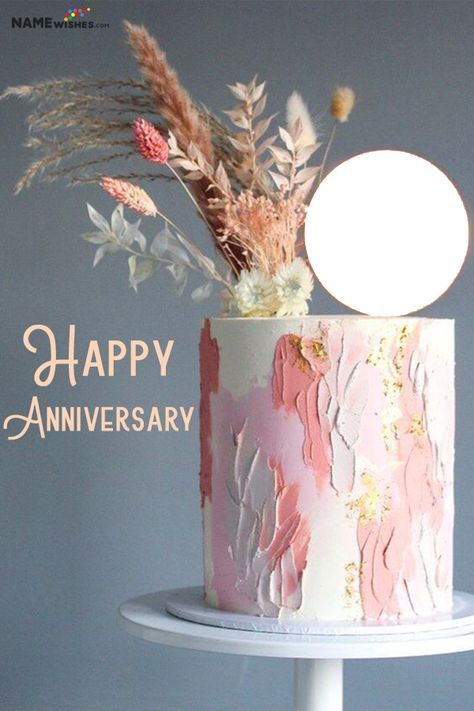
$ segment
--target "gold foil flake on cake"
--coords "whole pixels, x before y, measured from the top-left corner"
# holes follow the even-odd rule
[[[380,339],[378,351],[369,354],[366,362],[376,366],[381,371],[383,387],[383,395],[386,403],[380,414],[382,425],[381,435],[387,452],[391,450],[399,438],[399,423],[402,415],[399,405],[400,396],[403,386],[402,373],[408,339],[410,335],[410,328],[405,325],[397,328],[390,339],[386,336]],[[395,355],[389,352],[395,347]]]
[[[356,499],[348,502],[346,505],[351,512],[357,512],[358,518],[361,525],[366,525],[376,519],[380,497],[380,493],[377,485],[377,481],[374,475],[368,472],[364,472],[361,476],[361,482],[367,490]]]
[[[291,346],[299,350],[301,349],[302,341],[302,337],[299,336],[295,334],[291,334],[289,337],[289,342]]]
[[[402,372],[408,340],[411,333],[409,325],[397,326],[395,332],[391,331],[390,337],[386,335],[380,339],[378,349],[370,352],[366,359],[366,363],[377,367],[382,375],[383,395],[386,402],[385,407],[379,412],[382,423],[381,434],[387,451],[391,450],[399,438],[399,423],[402,416],[399,406],[400,395],[403,388]],[[393,349],[396,350],[393,356]]]
[[[361,605],[360,584],[362,577],[362,564],[351,561],[345,565],[344,572],[345,570],[344,579],[345,584],[344,589],[344,607],[349,608]]]
[[[303,355],[299,354],[298,354],[295,359],[293,365],[296,365],[302,372],[306,372],[310,369],[310,365]]]
[[[365,362],[368,364],[375,366],[379,366],[381,362],[384,362],[387,358],[387,339],[384,337],[380,339],[379,344],[378,350],[369,352]]]
[[[372,352],[368,354],[368,355],[365,362],[368,364],[376,366],[378,363],[378,357]]]
[[[398,395],[403,386],[401,381],[396,379],[388,378],[384,378],[383,382],[384,388],[384,396],[392,401],[398,398]]]
[[[405,358],[405,354],[406,350],[407,342],[411,332],[410,331],[409,326],[405,325],[397,330],[396,345],[397,343],[397,351],[393,362],[395,369],[399,376],[400,376],[402,372],[403,362]]]
[[[399,438],[399,423],[402,414],[398,405],[399,401],[400,392],[402,388],[402,383],[398,378],[388,377],[383,378],[383,393],[385,400],[385,406],[380,413],[382,424],[382,437],[386,448],[388,452]]]
[[[367,490],[357,498],[346,503],[349,512],[347,516],[357,515],[359,523],[364,526],[375,521],[382,523],[391,512],[392,504],[392,499],[388,485],[384,494],[380,493],[376,476],[368,472],[364,472],[359,479]]]
[[[390,515],[391,511],[391,499],[389,498],[390,499],[386,499],[382,508],[381,516],[381,520],[383,521]]]
[[[409,432],[411,434],[418,438],[422,437],[425,433],[425,429],[422,415],[418,414],[413,416],[411,420],[411,424]]]
[[[383,522],[390,514],[392,510],[392,497],[389,492],[389,488],[387,486],[386,491],[384,496],[383,503],[381,511],[381,521]]]
[[[312,344],[312,351],[315,357],[319,359],[322,359],[327,358],[327,352],[323,342],[318,340],[314,340]]]
[[[382,425],[382,438],[384,442],[386,449],[389,450],[393,447],[394,443],[399,440],[400,435],[398,422],[396,421],[390,421]],[[397,416],[397,420],[399,419]]]
[[[318,365],[314,366],[316,361],[324,361],[328,356],[327,350],[324,341],[324,331],[321,331],[319,336],[314,338],[304,338],[292,333],[289,338],[289,343],[297,352],[293,364],[305,373],[309,369],[318,369]]]
[[[292,364],[293,365],[299,368],[302,372],[306,372],[310,367],[310,365],[303,355],[302,352],[302,344],[303,338],[295,334],[291,334],[289,337],[289,343],[297,352],[294,360]]]
[[[398,329],[397,334],[397,344],[400,351],[404,354],[409,336],[411,335],[411,331],[409,325],[404,325]]]
[[[302,357],[305,358],[305,351],[309,352],[314,357],[318,359],[324,359],[328,357],[328,354],[324,342],[324,331],[316,338],[304,338],[294,334],[290,335],[289,340],[290,345],[299,351]]]
[[[398,346],[404,348],[405,346],[407,341],[410,334],[410,330],[408,326],[409,325],[403,325],[398,331],[397,338]]]

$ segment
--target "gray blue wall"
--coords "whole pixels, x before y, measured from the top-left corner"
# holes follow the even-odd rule
[[[5,711],[156,711],[286,710],[291,706],[291,662],[195,653],[147,644],[125,634],[116,625],[116,606],[123,600],[150,590],[197,584],[202,576],[198,492],[198,417],[189,434],[55,434],[43,441],[31,433],[17,443],[1,439],[0,510],[1,541],[0,566],[0,710]],[[111,22],[110,30],[70,32],[11,30],[11,14],[62,14],[66,2],[1,2],[1,45],[0,86],[83,72],[116,77],[134,75],[137,70],[123,41],[121,19],[143,22],[159,37],[187,86],[209,107],[227,108],[233,103],[224,84],[248,79],[256,72],[268,81],[271,110],[281,109],[288,94],[296,88],[305,96],[316,116],[323,117],[329,94],[337,82],[351,83],[360,98],[352,119],[338,137],[331,161],[371,148],[398,147],[422,153],[445,168],[458,185],[469,205],[474,205],[474,4],[469,2],[300,2],[296,1],[146,2],[118,1],[93,3],[94,19]],[[1,417],[24,410],[37,389],[31,380],[35,358],[21,346],[22,331],[31,323],[47,323],[64,342],[68,323],[76,323],[81,353],[90,339],[174,337],[176,344],[168,379],[158,379],[156,366],[150,365],[133,381],[120,369],[114,379],[86,378],[71,390],[63,372],[49,389],[38,393],[44,404],[198,404],[199,388],[196,351],[201,317],[218,309],[217,302],[194,307],[185,296],[177,301],[165,278],[144,284],[137,295],[127,288],[126,266],[121,257],[111,257],[91,270],[92,248],[77,236],[90,226],[84,208],[86,199],[106,213],[112,204],[96,187],[67,189],[62,185],[40,185],[14,199],[11,186],[30,157],[22,145],[26,107],[17,102],[1,103],[1,251],[0,255],[1,361]],[[432,658],[346,663],[346,698],[349,711],[470,710],[474,704],[473,654]],[[474,493],[472,420],[474,416],[473,343],[473,263],[470,257],[456,285],[425,314],[457,319],[457,504],[455,586],[474,592],[473,504]],[[158,185],[158,199],[205,245],[205,232],[181,197]],[[336,313],[340,307],[323,293],[315,293],[311,312]]]

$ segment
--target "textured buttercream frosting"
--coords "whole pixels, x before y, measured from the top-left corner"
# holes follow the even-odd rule
[[[201,339],[201,493],[204,529],[205,594],[209,604],[226,610],[273,617],[330,620],[353,619],[379,620],[425,616],[452,608],[452,560],[454,424],[454,321],[433,319],[310,316],[284,319],[212,319],[204,324]]]

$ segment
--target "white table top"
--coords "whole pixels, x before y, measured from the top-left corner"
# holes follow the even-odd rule
[[[470,622],[464,626],[446,627],[435,632],[405,633],[387,635],[373,634],[324,635],[288,634],[245,631],[205,625],[176,618],[166,611],[167,599],[177,590],[168,590],[149,594],[132,599],[122,604],[119,609],[119,621],[127,632],[144,640],[176,647],[211,652],[285,658],[330,659],[359,659],[422,656],[453,653],[474,650],[474,624]]]

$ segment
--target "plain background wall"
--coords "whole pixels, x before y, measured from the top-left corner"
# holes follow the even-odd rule
[[[17,443],[1,438],[0,708],[4,711],[163,711],[280,710],[291,708],[291,662],[195,653],[147,644],[128,636],[115,624],[118,603],[146,591],[200,583],[201,575],[200,514],[198,500],[198,413],[188,434],[52,434],[44,441],[31,432]],[[225,84],[250,79],[255,72],[268,81],[271,110],[282,110],[288,94],[295,88],[302,92],[325,131],[324,111],[335,83],[350,83],[357,91],[359,102],[351,120],[339,133],[330,164],[356,152],[378,147],[398,147],[421,153],[445,168],[460,188],[469,206],[474,205],[474,4],[461,2],[243,2],[93,2],[94,20],[111,23],[110,29],[93,31],[12,30],[11,15],[62,15],[66,2],[1,2],[1,87],[42,78],[89,73],[96,76],[137,77],[137,69],[125,44],[120,22],[125,18],[144,23],[157,35],[193,96],[217,110],[233,105]],[[108,258],[92,271],[93,249],[78,236],[89,228],[85,201],[109,215],[113,203],[94,186],[67,190],[62,184],[39,185],[15,198],[11,188],[30,157],[22,145],[27,106],[13,100],[2,103],[1,196],[1,416],[24,411],[35,393],[43,404],[191,404],[198,405],[197,341],[202,316],[218,312],[217,302],[193,306],[187,296],[177,300],[166,277],[145,283],[136,296],[127,286],[127,267],[122,256]],[[346,707],[352,711],[473,709],[473,654],[432,658],[346,663]],[[69,322],[77,324],[78,352],[83,354],[89,339],[174,338],[176,343],[168,378],[160,380],[156,365],[145,366],[134,380],[120,367],[114,379],[89,377],[72,389],[61,371],[49,389],[36,389],[31,376],[39,361],[21,346],[23,330],[32,323],[46,323],[54,330],[63,351]],[[474,335],[472,261],[470,257],[454,287],[425,314],[457,319],[456,588],[474,591],[473,517],[474,397],[472,354]],[[168,187],[154,184],[153,194],[205,246],[206,233],[183,198]],[[315,292],[311,313],[337,313],[340,307],[323,293]],[[154,227],[150,220],[144,229],[152,236]]]

